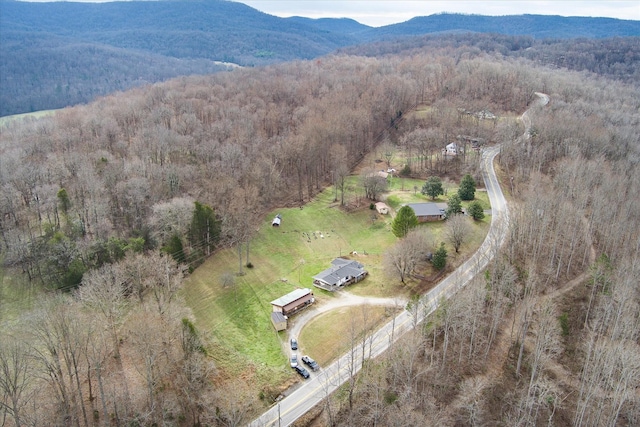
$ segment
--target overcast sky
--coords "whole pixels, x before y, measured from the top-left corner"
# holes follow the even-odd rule
[[[507,15],[530,14],[595,17],[609,17],[623,19],[640,20],[640,0],[557,0],[535,1],[513,0],[411,0],[407,1],[383,0],[232,0],[246,4],[262,12],[281,17],[300,16],[311,18],[331,17],[335,18],[348,17],[366,25],[377,27],[406,21],[417,16],[425,16],[445,12],[500,16]],[[81,2],[104,2],[113,0],[67,0]],[[24,0],[31,1],[46,2],[55,0]]]
[[[623,19],[640,20],[640,0],[622,0],[618,1],[602,0],[575,0],[571,1],[561,0],[536,1],[483,0],[449,1],[423,0],[403,1],[370,0],[366,1],[354,0],[237,0],[263,12],[281,17],[300,16],[311,18],[337,17],[347,17],[370,26],[382,26],[406,21],[417,16],[426,16],[443,12],[449,12],[499,16],[503,15],[534,14],[569,16],[608,17]]]

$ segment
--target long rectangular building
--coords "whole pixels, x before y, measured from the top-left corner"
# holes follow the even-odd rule
[[[311,304],[315,301],[313,293],[309,288],[303,288],[301,289],[297,289],[271,302],[272,306],[273,312],[280,312],[286,316],[292,314],[301,309]]]

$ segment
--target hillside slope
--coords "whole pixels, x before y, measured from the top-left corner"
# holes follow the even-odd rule
[[[59,2],[43,3],[0,1],[0,84],[3,89],[0,95],[0,116],[60,107],[87,102],[98,96],[183,75],[210,73],[225,69],[216,65],[216,61],[230,62],[245,66],[258,66],[300,59],[313,59],[343,48],[362,44],[427,34],[460,33],[492,33],[544,38],[640,36],[640,22],[612,19],[530,15],[493,17],[472,15],[442,14],[415,18],[403,23],[373,28],[349,19],[280,18],[260,12],[242,3],[217,0],[197,0],[193,1],[143,1],[92,3]]]

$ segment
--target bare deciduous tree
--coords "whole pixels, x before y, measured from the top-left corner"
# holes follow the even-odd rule
[[[1,417],[3,426],[6,420],[5,415],[11,416],[16,427],[20,427],[29,424],[29,419],[25,413],[25,408],[33,398],[33,392],[30,384],[34,382],[34,377],[33,366],[31,362],[31,351],[27,343],[23,339],[19,339],[4,333],[0,335],[1,344],[0,347],[0,413],[6,414]]]
[[[407,236],[400,240],[385,253],[384,259],[385,271],[390,276],[399,278],[402,283],[405,283],[405,279],[412,273],[419,263],[426,260],[427,255],[427,251],[430,246],[431,237],[425,232],[421,230],[413,230]]]
[[[374,170],[370,168],[366,168],[361,174],[361,184],[364,189],[365,193],[365,197],[373,201],[377,200],[377,197],[387,189],[387,183],[386,178],[380,175]]]
[[[457,254],[462,245],[468,237],[471,229],[471,225],[467,216],[460,214],[455,214],[447,218],[446,223],[446,235],[449,242],[454,248]]]

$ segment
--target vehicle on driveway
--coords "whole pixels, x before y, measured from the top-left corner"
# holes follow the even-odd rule
[[[317,371],[319,368],[319,366],[316,361],[308,356],[304,355],[306,356],[302,356],[302,361],[307,365],[314,371]]]
[[[302,376],[303,378],[308,379],[310,376],[309,372],[303,367],[298,365],[294,368],[298,374]]]
[[[297,354],[293,353],[291,356],[290,361],[290,365],[292,368],[296,368],[298,365],[298,361]]]
[[[290,343],[291,346],[291,350],[298,350],[298,343],[296,339],[297,338],[291,338]]]

